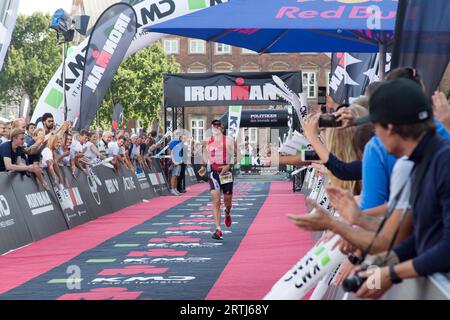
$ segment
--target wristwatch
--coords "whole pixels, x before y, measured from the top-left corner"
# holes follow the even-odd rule
[[[390,265],[389,267],[389,271],[390,277],[392,284],[397,284],[402,282],[403,280],[399,277],[394,268],[395,267],[394,265]]]

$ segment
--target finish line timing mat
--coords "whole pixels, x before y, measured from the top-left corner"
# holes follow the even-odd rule
[[[192,300],[215,299],[261,299],[278,279],[313,246],[311,236],[291,224],[285,216],[289,213],[306,213],[303,195],[292,193],[291,184],[286,182],[260,183],[241,182],[235,185],[232,214],[233,223],[230,228],[224,227],[222,218],[223,241],[211,239],[211,232],[214,228],[209,191],[206,184],[193,185],[185,196],[153,198],[148,202],[130,207],[67,231],[62,232],[0,257],[0,299],[23,299],[74,300],[87,299]]]

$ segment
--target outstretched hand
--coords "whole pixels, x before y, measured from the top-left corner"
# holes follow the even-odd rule
[[[314,210],[310,214],[301,216],[297,215],[288,215],[288,219],[289,219],[297,226],[305,230],[312,231],[320,231],[327,230],[331,229],[332,220],[333,220],[329,212],[322,207],[315,201],[308,198],[307,202]]]
[[[351,192],[338,187],[328,186],[326,189],[327,194],[328,194],[331,206],[339,212],[340,216],[344,218],[349,224],[355,224],[356,220],[361,214],[361,212]]]

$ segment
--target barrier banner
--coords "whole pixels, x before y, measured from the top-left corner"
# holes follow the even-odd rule
[[[157,178],[157,175],[152,168],[152,170],[149,170],[145,169],[144,171],[148,178],[149,179],[152,190],[157,196],[161,195],[161,187]]]
[[[110,201],[109,200],[108,193],[105,182],[101,176],[97,172],[97,168],[91,169],[91,176],[87,176],[87,175],[81,172],[77,172],[76,178],[80,187],[80,192],[83,199],[84,200],[88,210],[88,212],[92,218],[97,218],[113,212]]]
[[[9,173],[0,173],[0,255],[14,249],[16,249],[32,242],[32,238],[16,199],[13,191],[10,187],[11,183],[11,178]]]
[[[69,167],[62,167],[60,168],[63,179],[65,181],[63,189],[56,185],[52,186],[59,204],[69,227],[69,229],[87,222],[91,220],[96,217],[91,217],[88,213],[86,204],[80,193],[80,189],[76,180],[72,177],[71,172]]]
[[[107,192],[107,198],[111,206],[112,212],[116,212],[133,204],[125,197],[124,193],[123,182],[121,182],[123,176],[116,176],[113,170],[109,168],[102,166],[97,166],[96,171],[97,175],[105,185]]]
[[[129,206],[133,205],[142,201],[143,199],[141,195],[140,189],[138,186],[138,181],[134,173],[133,173],[128,169],[123,166],[121,166],[119,171],[120,177],[119,176],[120,183],[119,183],[123,194]]]
[[[264,298],[264,300],[298,300],[304,297],[322,278],[327,276],[331,272],[347,258],[338,248],[332,249],[340,238],[337,234],[331,240],[326,243],[317,245],[314,247],[275,284],[270,291]]]
[[[27,224],[32,237],[33,241],[37,241],[58,232],[69,229],[62,211],[59,205],[55,195],[52,191],[46,191],[38,181],[33,177],[29,177],[23,174],[11,174],[11,178],[7,185],[12,187],[21,211]],[[48,185],[51,185],[47,177]]]
[[[161,164],[159,159],[154,158],[153,161],[153,167],[155,171],[152,173],[154,173],[160,187],[160,195],[162,196],[166,196],[170,194],[169,191],[170,188],[165,175],[163,172]]]
[[[138,190],[141,196],[142,201],[143,200],[147,200],[155,197],[159,195],[155,192],[151,185],[150,179],[144,170],[140,173],[135,173],[134,176],[135,179],[137,184]]]
[[[186,171],[185,180],[187,185],[192,185],[198,183],[197,180],[195,172],[192,166],[191,165],[187,165],[186,167]]]

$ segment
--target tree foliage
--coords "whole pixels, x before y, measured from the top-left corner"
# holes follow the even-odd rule
[[[49,29],[50,20],[50,16],[40,13],[36,13],[30,16],[18,15],[6,61],[3,69],[0,75],[0,102],[12,105],[20,103],[22,96],[26,93],[30,97],[31,109],[31,113],[36,105],[41,94],[62,61],[61,52],[61,47],[56,45],[56,33]]]
[[[100,125],[104,128],[110,128],[113,111],[115,103],[120,102],[124,108],[124,122],[128,119],[135,119],[141,122],[143,128],[148,128],[152,121],[160,119],[160,112],[162,104],[163,94],[163,73],[170,73],[179,72],[180,67],[174,58],[167,60],[160,41],[146,48],[139,51],[121,64],[114,78],[110,89],[101,106],[99,111]]]

